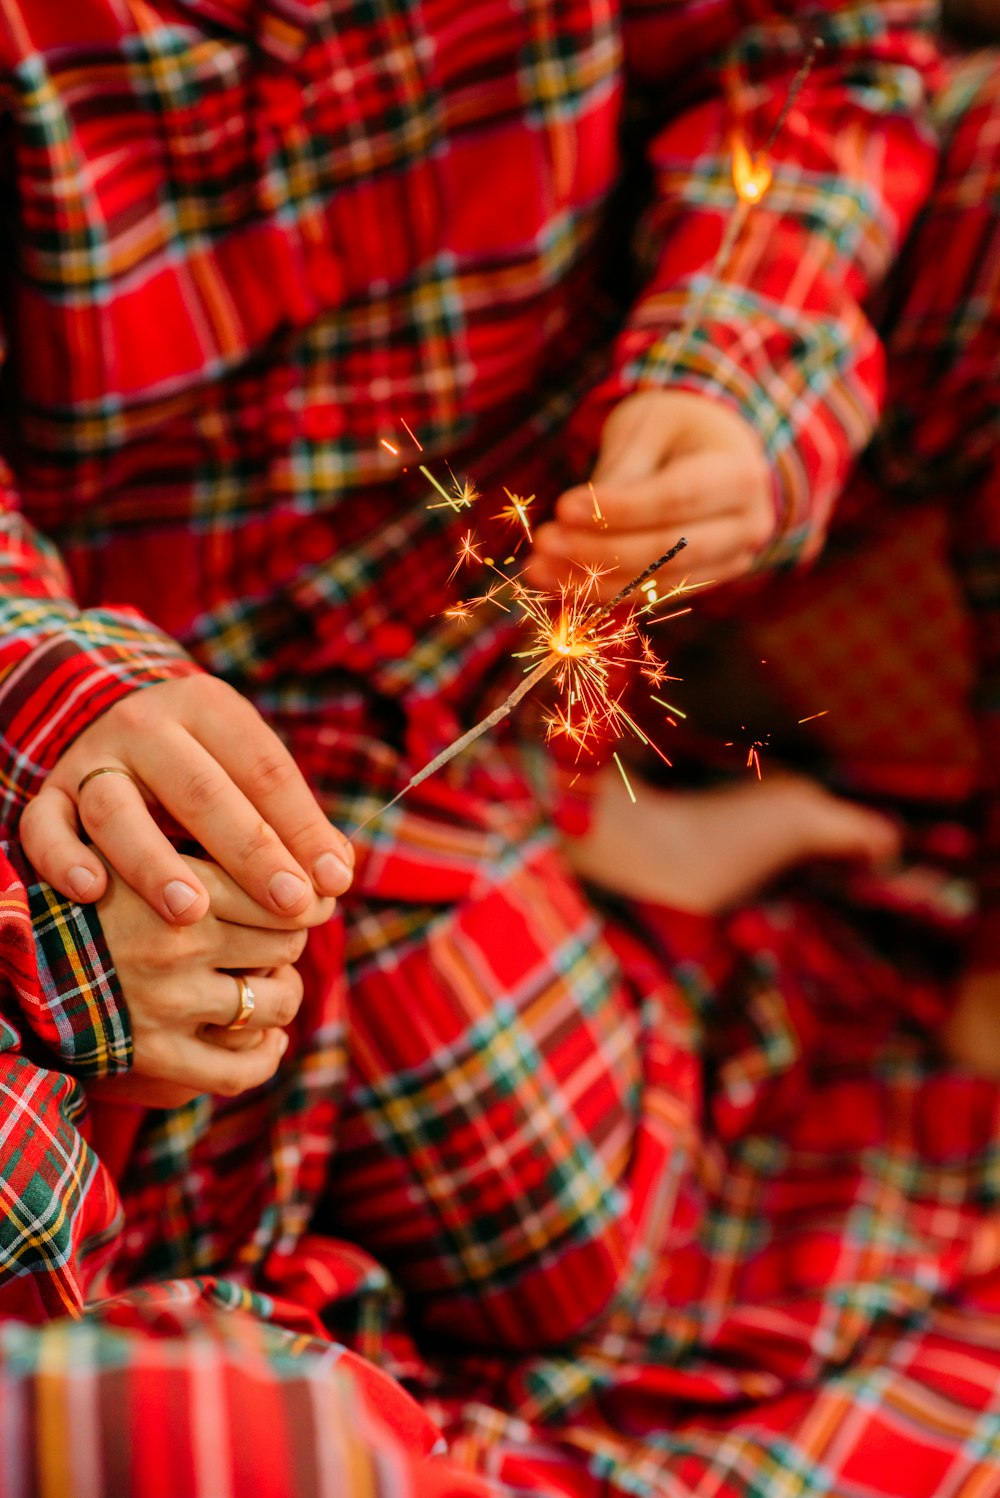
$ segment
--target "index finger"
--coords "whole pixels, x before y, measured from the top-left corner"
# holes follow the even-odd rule
[[[647,477],[627,483],[605,483],[595,486],[596,504],[589,487],[567,490],[556,503],[555,512],[558,522],[565,527],[600,534],[625,531],[644,531],[658,525],[686,525],[698,520],[741,511],[746,502],[748,479],[744,463],[727,453],[700,453],[676,458]]]
[[[329,821],[287,747],[248,701],[234,692],[224,714],[211,704],[198,718],[197,739],[221,766],[310,877],[318,894],[329,896],[342,894],[352,879],[355,854],[351,842]]]
[[[233,925],[283,932],[308,928],[325,924],[332,916],[335,906],[333,897],[316,897],[303,913],[294,919],[264,907],[250,896],[220,865],[186,855],[185,861],[200,883],[208,892],[212,914],[220,921]]]
[[[336,850],[335,834],[305,787],[312,821],[297,825],[295,837],[283,839],[267,818],[267,806],[288,798],[279,821],[294,822],[298,771],[283,791],[280,785],[259,799],[266,804],[256,806],[238,786],[228,768],[182,726],[172,724],[135,755],[135,765],[147,787],[177,822],[200,843],[213,860],[222,866],[252,899],[267,910],[294,918],[306,911],[315,899],[315,883],[323,882],[325,893],[342,892],[350,884],[351,868]],[[308,862],[294,857],[289,842],[306,851]],[[230,732],[230,760],[233,742],[246,743]],[[109,859],[118,866],[114,851],[103,848]]]
[[[106,846],[118,852],[117,870],[167,922],[188,924],[201,918],[209,907],[209,896],[200,880],[157,827],[138,787],[128,777],[115,775],[96,780],[86,787],[86,808],[77,805],[66,791],[48,781],[22,814],[20,833],[24,849],[38,873],[64,896],[83,901],[97,900],[108,886],[104,863],[79,837],[78,816],[102,854]]]

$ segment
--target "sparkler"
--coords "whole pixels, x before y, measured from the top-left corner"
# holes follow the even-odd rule
[[[763,148],[752,156],[740,132],[734,132],[732,148],[732,179],[736,194],[736,202],[723,230],[723,236],[700,293],[691,302],[687,314],[668,344],[668,365],[676,362],[678,354],[694,334],[716,285],[724,275],[733,251],[753,208],[762,201],[772,182],[772,172],[769,163],[770,153],[794,103],[809,75],[824,44],[821,38],[815,36],[809,43],[805,55],[790,84],[789,89]]]
[[[535,629],[534,643],[514,657],[534,661],[524,678],[499,705],[426,763],[392,799],[375,810],[354,829],[351,838],[506,718],[534,687],[552,673],[564,701],[546,718],[546,735],[565,734],[581,747],[600,729],[628,729],[669,763],[610,690],[610,672],[615,665],[636,664],[651,684],[659,688],[667,672],[636,623],[660,601],[654,576],[687,545],[684,537],[624,586],[606,605],[592,603],[601,573],[591,570],[582,586],[564,586],[557,596],[527,588],[500,572],[491,558],[481,556],[471,529],[462,537],[452,577],[468,562],[490,565],[501,579],[478,598],[446,609],[446,617],[465,621],[475,606],[490,602],[506,609],[498,595],[505,586]],[[669,345],[671,364],[694,333],[717,282],[722,278],[752,208],[762,200],[771,185],[772,173],[768,158],[775,141],[824,43],[812,38],[763,148],[753,156],[739,132],[733,133],[732,178],[737,197],[701,292],[695,297]],[[428,509],[451,508],[456,514],[471,507],[478,496],[472,484],[455,481],[450,493],[423,463],[418,468],[440,496]],[[522,531],[515,553],[524,539],[533,540],[528,511],[535,497],[522,497],[505,488],[508,503],[498,515]],[[614,610],[640,588],[645,591],[643,604],[632,607],[623,620],[614,620]],[[760,776],[759,740],[751,744],[747,763]],[[593,483],[594,524],[607,528]],[[612,754],[633,803],[636,799],[619,755]],[[650,699],[681,719],[685,713],[654,695]],[[641,652],[638,658],[619,653],[633,641]],[[405,422],[401,423],[420,453],[424,449]],[[394,455],[398,450],[383,438],[383,446]],[[684,591],[683,582],[670,592]]]
[[[599,576],[593,573],[583,587],[562,589],[555,618],[548,612],[553,596],[527,588],[511,578],[515,600],[536,628],[535,641],[522,655],[538,661],[500,704],[426,763],[392,799],[373,811],[350,833],[352,838],[483,735],[501,723],[536,685],[553,672],[567,702],[548,723],[549,732],[566,732],[579,743],[602,724],[628,724],[645,744],[649,742],[616,697],[610,696],[607,689],[610,668],[629,659],[614,652],[634,640],[644,655],[643,668],[656,672],[660,667],[635,623],[648,608],[632,609],[622,622],[612,619],[615,610],[652,575],[674,559],[687,543],[683,537],[604,604],[593,606],[590,601]]]

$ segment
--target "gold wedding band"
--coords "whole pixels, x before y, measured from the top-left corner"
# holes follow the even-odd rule
[[[252,989],[246,978],[241,975],[234,974],[239,989],[239,1007],[236,1015],[226,1028],[230,1030],[239,1030],[247,1026],[256,1006],[255,996]]]
[[[129,780],[138,787],[138,780],[125,768],[113,766],[102,766],[94,769],[83,776],[76,787],[78,796],[87,783],[99,776],[109,774],[123,776]]]

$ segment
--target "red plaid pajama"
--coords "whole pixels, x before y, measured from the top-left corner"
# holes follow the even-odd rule
[[[728,126],[716,78],[737,79],[744,128],[763,140],[802,53],[801,14],[761,3],[491,4],[364,5],[315,0],[91,0],[69,12],[26,0],[0,9],[6,143],[18,208],[9,305],[12,486],[5,526],[0,705],[9,858],[3,902],[4,1215],[0,1240],[0,1494],[454,1495],[501,1491],[582,1498],[988,1494],[1000,1453],[996,1089],[944,1070],[925,1035],[945,1001],[937,944],[915,922],[892,929],[794,890],[714,923],[649,909],[600,909],[569,877],[542,809],[552,792],[524,724],[488,739],[369,829],[353,895],[305,957],[306,997],[281,1074],[252,1096],[139,1116],[87,1102],[85,1079],[129,1064],[127,1022],[97,920],[35,883],[16,846],[16,811],[73,735],[120,694],[194,667],[227,675],[278,724],[332,817],[353,822],[476,715],[510,680],[511,629],[443,619],[460,518],[438,509],[382,444],[406,424],[437,453],[458,452],[480,482],[551,495],[567,465],[553,439],[571,408],[583,453],[610,399],[674,375],[665,355],[728,209]],[[779,552],[813,548],[849,473],[843,524],[871,510],[873,484],[950,496],[963,573],[989,645],[996,576],[990,477],[996,446],[997,93],[993,58],[946,74],[919,4],[827,4],[825,59],[777,149],[777,180],[677,376],[751,413],[779,473]],[[642,223],[645,289],[606,353],[622,311],[596,294],[624,80],[646,100],[658,194]],[[885,424],[858,468],[884,399],[877,320],[891,354]],[[944,468],[957,425],[940,394],[963,403],[962,467]],[[914,260],[884,279],[907,232]],[[39,531],[59,542],[70,587]]]

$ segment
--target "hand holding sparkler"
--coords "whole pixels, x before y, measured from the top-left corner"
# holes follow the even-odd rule
[[[734,410],[708,398],[680,391],[646,390],[627,398],[615,409],[606,424],[592,484],[568,490],[557,502],[555,523],[539,527],[527,575],[535,586],[551,588],[581,576],[580,568],[602,569],[604,590],[610,591],[665,546],[667,537],[683,531],[689,539],[688,576],[694,583],[721,582],[747,573],[774,530],[773,481],[761,441],[751,426]],[[595,489],[602,523],[595,525]]]
[[[556,523],[539,529],[528,574],[537,587],[552,587],[570,579],[572,565],[604,569],[608,588],[661,546],[664,534],[683,528],[690,540],[689,575],[695,583],[724,582],[749,573],[775,529],[774,484],[762,442],[753,427],[735,408],[705,395],[667,389],[646,389],[625,398],[605,423],[598,460],[589,485],[568,490],[556,504]],[[740,130],[733,132],[732,181],[735,195],[717,249],[691,297],[682,323],[669,337],[662,363],[668,370],[687,349],[724,277],[750,215],[772,187],[771,151],[822,47],[820,38],[811,39],[762,149],[752,154]]]

